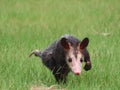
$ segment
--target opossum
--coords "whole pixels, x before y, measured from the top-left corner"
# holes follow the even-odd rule
[[[89,40],[87,37],[85,38],[81,41],[79,40],[75,37],[71,35],[63,35],[62,37],[51,44],[48,48],[43,51],[38,50],[34,50],[30,55],[30,56],[34,54],[36,56],[41,58],[44,65],[51,70],[55,78],[58,83],[61,82],[66,83],[66,78],[69,72],[71,71],[76,75],[77,75],[81,74],[82,68],[82,63],[85,62],[85,64],[84,68],[86,71],[90,70],[92,66],[91,63],[89,53],[87,49],[85,48],[88,46]]]

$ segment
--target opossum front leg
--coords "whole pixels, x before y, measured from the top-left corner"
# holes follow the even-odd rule
[[[87,50],[86,49],[86,53],[84,53],[85,58],[84,56],[85,61],[86,65],[85,63],[84,69],[87,71],[91,69],[92,67],[89,54]]]

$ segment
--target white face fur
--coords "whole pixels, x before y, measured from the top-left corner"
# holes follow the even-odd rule
[[[81,73],[82,69],[82,63],[84,59],[83,55],[82,54],[79,49],[79,46],[76,51],[75,49],[74,51],[74,49],[71,45],[70,48],[67,52],[66,55],[66,60],[67,64],[71,70],[75,75],[79,75]]]
[[[67,40],[64,36],[61,40],[61,44],[63,47],[66,53],[66,60],[67,64],[71,70],[75,75],[79,75],[81,73],[82,69],[82,63],[84,59],[84,56],[81,52],[82,50],[86,48],[89,42],[89,39],[88,38],[84,38],[81,42],[80,44],[79,42],[76,48],[73,47],[73,43],[69,43],[71,42],[67,41],[68,39]],[[72,38],[74,39],[73,36]]]

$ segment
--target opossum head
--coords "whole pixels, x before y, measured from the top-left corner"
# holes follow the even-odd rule
[[[79,75],[81,73],[82,69],[82,64],[84,60],[84,55],[82,54],[82,50],[84,50],[87,46],[89,42],[88,38],[83,39],[82,42],[71,42],[65,38],[62,38],[61,40],[61,44],[63,47],[65,51],[66,62],[68,66],[75,75]]]

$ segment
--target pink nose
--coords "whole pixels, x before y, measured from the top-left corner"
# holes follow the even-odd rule
[[[75,75],[79,75],[81,73],[77,72],[76,71]]]

